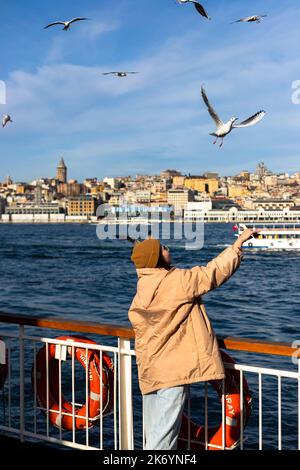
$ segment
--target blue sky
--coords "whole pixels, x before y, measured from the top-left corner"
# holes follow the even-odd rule
[[[1,114],[9,113],[15,122],[0,130],[0,181],[8,174],[15,180],[30,180],[43,176],[54,176],[57,162],[63,156],[69,169],[69,177],[77,179],[145,173],[155,174],[167,168],[175,168],[187,173],[201,174],[206,171],[216,171],[223,175],[235,174],[244,169],[253,170],[259,161],[263,161],[274,171],[300,171],[300,106],[292,103],[292,82],[300,79],[300,4],[298,0],[251,0],[201,0],[213,19],[209,22],[200,16],[191,5],[180,5],[174,0],[1,0],[0,40],[1,56],[0,79],[6,82],[7,104],[0,104]],[[213,145],[210,134],[215,127],[200,97],[200,89],[202,82],[212,103],[224,121],[235,115],[243,120],[263,108],[268,114],[257,126],[233,131],[225,140],[222,150]],[[62,31],[60,26],[43,30],[45,24],[60,19],[69,19],[78,16],[86,16],[91,20],[75,24],[71,31]],[[261,24],[229,24],[233,20],[252,14],[269,14]],[[141,72],[123,79],[101,75],[106,71],[123,69]]]

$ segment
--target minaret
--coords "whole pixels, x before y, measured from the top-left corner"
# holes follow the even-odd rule
[[[61,158],[56,170],[56,179],[61,182],[64,183],[68,182],[67,181],[67,168],[66,166],[63,158]]]

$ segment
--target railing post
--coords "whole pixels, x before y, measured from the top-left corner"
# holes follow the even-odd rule
[[[119,367],[118,371],[119,377],[119,446],[120,450],[134,450],[133,427],[132,391],[132,362],[131,355],[126,353],[126,351],[130,352],[130,340],[122,338],[118,338],[119,358]]]
[[[20,324],[19,329],[19,348],[20,370],[20,441],[24,443],[24,338],[24,326]]]

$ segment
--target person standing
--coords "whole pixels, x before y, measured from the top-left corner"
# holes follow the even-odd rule
[[[143,397],[145,450],[176,450],[188,385],[196,382],[219,380],[225,377],[224,369],[216,337],[202,301],[202,296],[220,286],[230,278],[239,267],[242,259],[242,244],[256,234],[257,230],[247,229],[237,239],[234,243],[205,266],[195,266],[190,269],[180,269],[173,266],[170,250],[157,239],[150,238],[134,245],[131,256],[137,272],[137,291],[129,310],[129,318],[135,333],[135,346],[139,385]]]

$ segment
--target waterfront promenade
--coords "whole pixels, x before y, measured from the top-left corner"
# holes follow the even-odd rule
[[[106,224],[122,224],[126,223],[131,224],[146,224],[151,222],[188,222],[227,223],[293,223],[297,224],[300,223],[300,210],[267,211],[261,210],[247,210],[240,211],[234,208],[227,211],[223,210],[212,210],[204,212],[198,211],[185,211],[183,217],[177,217],[173,220],[169,218],[159,218],[159,214],[155,213],[147,219],[145,216],[118,219],[118,218],[99,219],[97,216],[70,216],[63,214],[17,214],[19,215],[3,214],[0,217],[0,223],[5,224],[15,223],[18,224],[42,224],[46,223],[59,224],[86,224],[91,223],[95,224],[99,223]]]

